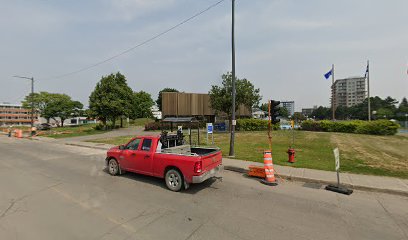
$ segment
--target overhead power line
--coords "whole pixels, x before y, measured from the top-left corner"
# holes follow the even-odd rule
[[[57,79],[65,77],[85,71],[112,60],[118,57],[128,53],[162,36],[175,29],[188,22],[201,15],[220,4],[221,3],[226,0],[220,0],[188,18],[171,27],[164,31],[155,35],[152,37],[136,45],[121,52],[110,57],[100,61],[93,64],[79,69],[74,71],[59,75],[51,77],[43,78],[41,79]]]

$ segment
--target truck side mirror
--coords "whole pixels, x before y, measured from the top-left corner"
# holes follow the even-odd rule
[[[119,148],[120,150],[124,150],[125,148],[125,146],[124,145],[120,145]]]

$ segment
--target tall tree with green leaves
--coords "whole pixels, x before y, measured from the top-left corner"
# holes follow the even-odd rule
[[[50,119],[53,117],[51,112],[49,112],[49,110],[48,106],[52,100],[53,93],[43,92],[38,93],[28,94],[22,102],[23,107],[29,109],[31,109],[32,103],[34,106],[34,112],[47,120],[47,123],[49,123]]]
[[[132,103],[134,98],[134,94],[132,90],[128,85],[125,76],[118,72],[115,74],[111,74],[107,76],[103,76],[99,82],[96,85],[94,90],[91,94],[89,98],[89,108],[91,111],[93,116],[101,120],[105,126],[108,120],[112,121],[112,125],[115,126],[117,119],[123,116],[130,117],[132,110]]]
[[[209,91],[211,107],[217,112],[225,112],[230,118],[232,113],[232,75],[229,71],[227,74],[222,75],[222,86],[213,85]],[[236,78],[236,105],[235,111],[237,111],[240,105],[243,105],[249,109],[253,107],[258,105],[261,99],[260,92],[259,88],[255,88],[253,84],[248,80],[244,78],[240,79]]]
[[[165,88],[163,89],[159,92],[158,97],[156,101],[156,103],[160,111],[162,111],[162,93],[165,92],[180,92],[176,89],[172,88]]]
[[[83,104],[77,101],[73,101],[69,95],[56,93],[41,92],[28,95],[22,103],[24,108],[31,108],[31,104],[34,103],[34,109],[39,115],[47,120],[48,124],[51,118],[58,122],[60,121],[55,118],[59,117],[62,125],[65,120],[75,115],[79,110],[83,108]]]
[[[398,112],[401,114],[408,114],[408,103],[407,98],[404,97],[401,101],[398,108]]]
[[[133,98],[134,96],[132,107],[132,111],[131,118],[135,119],[138,118],[148,118],[152,117],[151,107],[153,106],[154,102],[149,93],[142,91],[138,92],[135,92]]]
[[[49,113],[55,121],[57,116],[59,118],[61,123],[61,127],[65,126],[63,125],[65,120],[78,115],[79,111],[83,108],[83,104],[81,102],[72,100],[71,97],[65,94],[52,94],[51,101],[48,105],[47,108],[48,113]]]

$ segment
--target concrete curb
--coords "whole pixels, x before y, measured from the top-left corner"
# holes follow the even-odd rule
[[[408,197],[408,192],[406,191],[402,191],[390,189],[379,188],[375,188],[367,186],[357,185],[346,184],[342,184],[342,185],[352,189],[357,190],[371,192],[384,193],[396,195],[404,196]],[[291,181],[295,181],[309,183],[332,184],[338,184],[336,183],[337,182],[318,179],[300,177],[296,177],[282,174],[277,175],[281,177],[284,179]],[[248,170],[243,168],[232,166],[224,165],[224,169],[230,171],[246,174],[248,173]]]
[[[75,143],[65,143],[65,145],[72,146],[82,147],[87,148],[95,149],[104,150],[108,150],[112,147],[95,146],[83,145]]]

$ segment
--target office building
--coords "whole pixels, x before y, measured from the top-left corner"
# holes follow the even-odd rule
[[[295,102],[293,101],[281,101],[281,102],[280,106],[287,109],[289,116],[293,116],[295,109]]]
[[[0,103],[0,126],[17,125],[31,125],[31,109],[27,109],[23,108],[21,104]],[[38,117],[35,113],[34,116],[34,122],[38,122]]]
[[[352,78],[340,79],[336,80],[332,86],[332,104],[333,102],[336,109],[338,106],[349,107],[362,103],[366,97],[366,79],[363,77],[350,77]]]
[[[312,107],[314,108],[302,108],[302,115],[309,117],[311,116],[313,111],[318,108],[317,107],[317,106]]]

